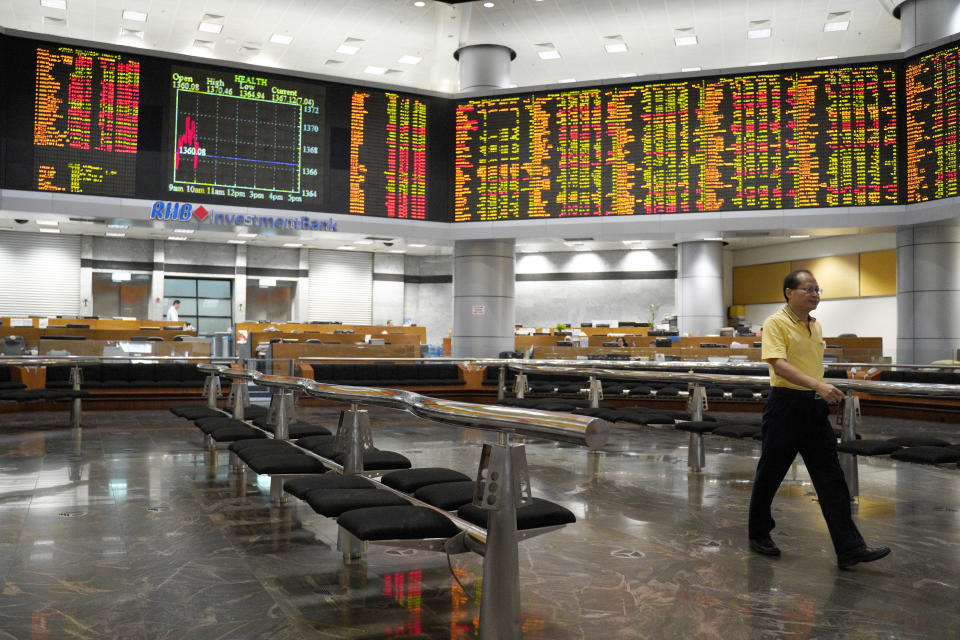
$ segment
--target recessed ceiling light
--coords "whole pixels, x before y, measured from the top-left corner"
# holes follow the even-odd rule
[[[107,224],[107,228],[116,228],[125,229],[130,227],[130,224],[125,222],[115,222]]]
[[[200,22],[198,28],[199,31],[209,33],[218,34],[222,31],[223,25],[221,24],[209,22]]]
[[[700,71],[703,69],[699,66],[695,66],[691,67],[685,67],[680,70],[683,72],[693,72]]]
[[[230,244],[246,244],[246,240],[230,239],[227,242]]]
[[[237,236],[239,238],[256,238],[258,234],[250,233],[238,233]]]
[[[695,35],[685,35],[681,36],[675,36],[675,42],[676,46],[692,46],[698,44],[698,37]]]
[[[382,75],[386,73],[388,69],[383,67],[375,66],[372,65],[365,67],[364,72],[373,75]]]
[[[301,243],[285,243],[284,242],[283,247],[292,248],[299,248],[303,246],[303,244]]]
[[[191,234],[195,232],[195,229],[176,228],[175,227],[174,232],[180,234]]]
[[[772,32],[771,28],[765,27],[764,28],[750,29],[747,35],[748,39],[758,39],[769,38]]]
[[[522,253],[528,254],[531,253],[538,253],[541,251],[540,250],[534,247],[519,247],[518,250]]]
[[[757,62],[752,62],[748,63],[748,66],[759,66],[766,65],[769,63],[765,61],[759,61]]]
[[[625,72],[627,73],[622,73],[618,74],[619,77],[624,78],[633,77],[637,76],[637,73],[633,72]]]
[[[288,35],[274,33],[270,37],[269,42],[274,43],[272,44],[288,45],[293,41],[293,37]]]
[[[558,83],[569,83],[576,82],[575,78],[569,77],[571,78],[563,78],[558,80]]]
[[[792,239],[804,239],[809,238],[812,236],[809,234],[797,234],[788,236]]]
[[[607,53],[623,53],[628,51],[628,48],[626,44],[622,42],[614,42],[610,43],[604,44],[604,47]]]
[[[132,10],[127,9],[122,11],[122,18],[126,20],[141,22],[147,21],[148,13]]]
[[[407,247],[412,248],[422,248],[427,246],[426,244],[420,243],[409,243],[408,242]]]
[[[354,241],[354,244],[361,245],[368,245],[373,244],[373,241],[368,239],[359,239]]]
[[[849,27],[849,21],[838,21],[834,22],[825,22],[823,30],[825,32],[846,31]]]
[[[125,237],[126,235],[125,233],[121,232],[106,232],[105,235],[107,237]]]
[[[353,246],[343,245],[345,246],[340,246],[336,248],[339,250],[345,250],[352,251],[356,249],[357,248]]]
[[[360,47],[352,45],[346,44],[342,44],[336,48],[336,52],[346,55],[354,55],[360,51]]]
[[[412,4],[417,7],[424,7],[426,4],[426,2],[422,0],[417,0]]]
[[[829,60],[836,59],[839,57],[836,55],[829,55],[825,56],[820,56],[815,59],[819,60]]]
[[[57,228],[42,228],[37,230],[40,232],[47,233],[60,233],[60,230]]]
[[[46,226],[58,226],[59,222],[55,220],[45,219],[39,219],[35,222],[39,225]]]
[[[579,246],[585,244],[581,241],[571,240],[564,241],[565,246]]]
[[[405,55],[398,59],[398,63],[402,64],[411,65],[415,65],[421,62],[422,58],[417,56],[409,55]]]
[[[550,50],[546,50],[538,51],[538,55],[541,59],[546,60],[552,60],[561,58],[561,54],[555,48]]]
[[[168,235],[167,240],[174,241],[183,241],[187,240],[187,237],[183,236],[169,236]]]
[[[590,247],[583,245],[579,245],[581,246],[575,246],[574,249],[576,251],[591,251]]]
[[[724,239],[721,237],[707,237],[702,239],[705,241],[721,241]]]
[[[389,250],[389,253],[400,254],[406,253],[405,252],[405,250],[401,249],[393,249]]]
[[[41,0],[40,2],[41,6],[48,8],[62,10],[66,10],[66,0]]]
[[[483,3],[483,7],[488,8],[493,8],[495,5],[495,3],[491,1],[488,1]]]

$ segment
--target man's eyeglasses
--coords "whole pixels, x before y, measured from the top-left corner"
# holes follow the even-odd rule
[[[794,290],[802,291],[810,295],[814,294],[821,295],[823,294],[823,289],[818,287],[808,287],[804,288],[799,288]]]

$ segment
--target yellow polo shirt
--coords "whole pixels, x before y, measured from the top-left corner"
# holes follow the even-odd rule
[[[820,324],[810,315],[809,320],[809,329],[786,304],[780,311],[768,317],[763,324],[761,357],[764,361],[774,358],[784,359],[807,375],[817,380],[824,380],[823,356],[825,345]],[[772,365],[768,365],[771,386],[795,389],[807,389],[786,380],[775,373]]]

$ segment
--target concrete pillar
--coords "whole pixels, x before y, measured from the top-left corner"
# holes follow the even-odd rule
[[[897,364],[928,364],[934,360],[955,359],[960,348],[960,324],[956,321],[960,314],[960,218],[940,222],[900,227],[897,233],[897,299],[898,327]]]
[[[908,50],[916,46],[923,45],[960,32],[960,0],[905,0],[893,9],[894,16],[899,17],[901,21],[901,50]]]
[[[94,306],[92,288],[92,280],[93,240],[92,236],[81,236],[81,259],[79,291],[80,303],[79,316],[93,315]],[[92,266],[83,266],[84,264]]]
[[[246,322],[247,302],[246,296],[247,286],[247,245],[235,245],[236,250],[235,257],[235,264],[233,312],[234,323],[242,322]]]
[[[688,333],[692,335],[716,334],[725,324],[725,317],[723,305],[723,242],[714,240],[699,240],[677,243],[677,305],[678,327],[681,333]]]
[[[516,58],[516,53],[507,46],[493,44],[478,44],[461,47],[454,53],[454,57],[459,63],[460,91],[506,88],[510,85],[510,62]]]
[[[514,350],[515,293],[515,240],[503,240],[466,240],[456,241],[454,247],[454,320],[452,345],[454,357],[496,357],[500,352]]]
[[[164,279],[165,275],[164,266],[165,257],[164,240],[158,240],[153,241],[153,268],[151,280],[151,296],[149,302],[149,307],[148,318],[155,320],[163,320],[166,309],[163,305],[164,301]]]

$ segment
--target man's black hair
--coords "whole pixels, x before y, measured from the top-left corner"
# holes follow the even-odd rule
[[[784,278],[782,288],[784,297],[786,301],[790,301],[785,292],[786,289],[796,289],[800,283],[800,274],[806,273],[812,277],[813,274],[808,269],[799,269],[791,272]]]
[[[173,305],[179,304],[182,302],[178,299],[177,299],[173,301]]]

